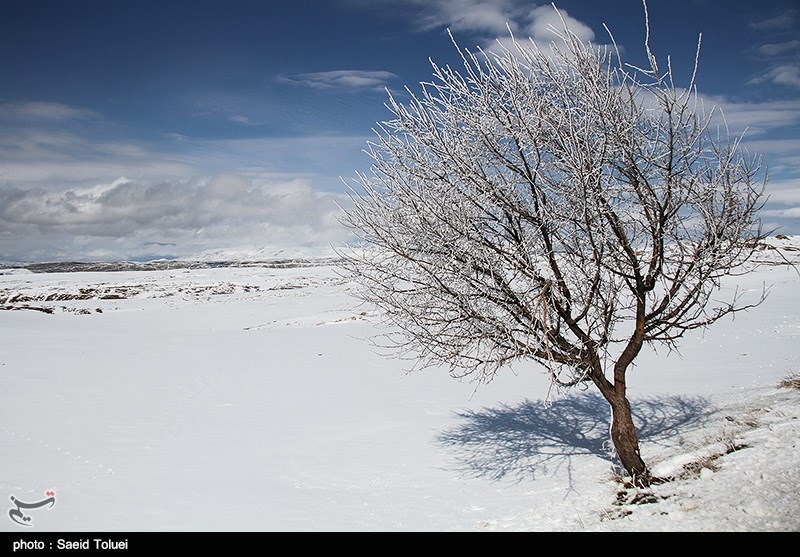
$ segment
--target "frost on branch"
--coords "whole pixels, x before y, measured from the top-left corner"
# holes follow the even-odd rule
[[[464,64],[460,71],[433,63],[433,78],[404,105],[391,95],[387,105],[393,117],[382,124],[368,150],[374,162],[371,173],[359,176],[343,220],[363,243],[347,255],[347,266],[361,287],[357,296],[380,307],[397,334],[394,345],[426,365],[447,365],[453,374],[486,383],[502,367],[518,359],[532,359],[546,366],[554,386],[567,387],[586,380],[595,384],[613,408],[612,439],[625,467],[633,475],[646,476],[626,395],[625,373],[645,343],[673,345],[686,331],[705,326],[764,300],[716,299],[722,277],[743,268],[763,237],[758,212],[767,178],[760,178],[760,160],[745,153],[738,140],[712,124],[713,110],[705,113],[693,79],[686,88],[673,84],[671,65],[662,73],[646,41],[645,46],[650,68],[644,70],[623,64],[616,50],[583,42],[565,26],[546,50],[531,41],[498,42],[498,52],[459,50]]]
[[[652,66],[647,72],[624,65],[612,50],[582,42],[565,28],[546,51],[530,42],[512,41],[513,47],[493,52],[460,50],[464,63],[462,71],[433,64],[433,77],[406,106],[390,96],[388,106],[394,118],[382,124],[369,150],[374,162],[371,175],[362,175],[345,221],[371,249],[350,253],[351,268],[362,285],[361,297],[380,306],[402,333],[402,345],[431,365],[447,364],[454,373],[489,381],[500,367],[518,358],[532,358],[549,366],[557,383],[570,384],[602,371],[605,361],[616,362],[625,350],[645,342],[673,342],[687,330],[706,325],[741,307],[736,299],[720,303],[711,298],[722,277],[748,260],[761,234],[757,213],[764,185],[758,159],[747,156],[738,143],[713,128],[694,87],[676,88],[670,71],[661,75],[654,56],[647,50]]]

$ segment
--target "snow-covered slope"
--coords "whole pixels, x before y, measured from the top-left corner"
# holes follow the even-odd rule
[[[679,354],[643,353],[631,374],[630,389],[645,458],[656,472],[673,480],[644,491],[627,488],[617,480],[607,446],[608,408],[594,391],[578,392],[549,401],[546,375],[538,367],[519,365],[483,388],[454,380],[443,371],[407,372],[412,363],[389,358],[368,340],[376,334],[375,314],[355,302],[334,266],[275,267],[257,265],[112,272],[34,273],[20,268],[0,271],[0,368],[4,404],[0,405],[0,501],[7,501],[0,520],[0,531],[486,531],[797,531],[800,527],[800,447],[800,390],[779,384],[800,372],[800,276],[781,259],[797,254],[791,240],[777,239],[779,250],[763,250],[775,263],[737,281],[741,289],[758,291],[765,282],[772,290],[763,306],[685,338]],[[29,503],[44,500],[51,491],[56,505],[26,510],[27,527],[11,521],[12,498]]]

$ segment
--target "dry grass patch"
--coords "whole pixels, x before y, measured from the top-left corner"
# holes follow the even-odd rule
[[[800,373],[795,372],[790,374],[779,383],[779,387],[786,388],[796,389],[800,390]]]

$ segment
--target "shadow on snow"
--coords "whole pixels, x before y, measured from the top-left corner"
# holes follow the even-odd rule
[[[567,397],[551,403],[526,401],[514,406],[506,405],[496,408],[461,412],[457,414],[463,424],[437,435],[438,443],[453,448],[458,469],[468,476],[521,481],[535,479],[537,474],[551,474],[566,466],[571,480],[572,458],[581,455],[596,455],[616,465],[616,460],[609,440],[610,406],[598,393],[584,393]],[[633,413],[640,441],[660,442],[678,435],[683,427],[689,424],[702,422],[707,415],[708,400],[698,397],[663,396],[632,401]]]

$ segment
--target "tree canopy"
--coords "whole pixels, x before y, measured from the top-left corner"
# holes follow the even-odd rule
[[[758,215],[766,182],[759,159],[742,148],[740,138],[731,137],[714,108],[706,112],[694,78],[683,88],[674,83],[671,65],[662,70],[646,42],[648,69],[626,65],[615,48],[583,42],[564,25],[548,48],[512,37],[489,50],[458,49],[464,66],[459,70],[432,62],[433,78],[417,92],[407,89],[408,103],[389,95],[391,118],[381,124],[368,148],[373,161],[371,173],[360,175],[343,219],[367,248],[349,251],[346,264],[362,287],[356,295],[380,307],[398,334],[395,344],[427,365],[448,367],[452,374],[485,382],[513,360],[532,359],[544,365],[555,385],[566,387],[591,380],[611,404],[615,422],[628,414],[624,429],[633,430],[625,389],[625,373],[646,342],[673,345],[686,331],[706,326],[725,316],[759,303],[764,296],[746,302],[737,295],[721,301],[714,297],[724,276],[745,268],[764,235]],[[613,441],[627,471],[644,474],[634,430]]]

